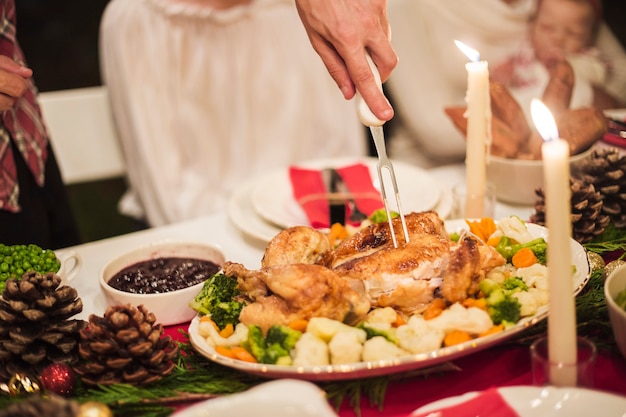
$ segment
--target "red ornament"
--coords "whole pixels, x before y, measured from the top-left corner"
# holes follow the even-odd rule
[[[59,395],[68,396],[73,392],[75,385],[75,375],[72,369],[67,364],[53,363],[55,364],[48,365],[42,372],[39,378],[42,387],[46,390],[51,391]]]

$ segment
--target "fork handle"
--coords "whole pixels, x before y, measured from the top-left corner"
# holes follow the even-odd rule
[[[373,113],[359,92],[357,90],[356,96],[357,106],[357,110],[360,121],[366,126],[381,126],[386,122],[377,118]],[[382,92],[382,84],[379,72],[376,66],[368,53],[366,51],[366,59],[377,83]]]

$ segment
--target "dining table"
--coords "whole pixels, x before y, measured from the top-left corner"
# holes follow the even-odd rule
[[[418,408],[434,401],[475,391],[481,391],[494,387],[532,386],[530,354],[528,344],[503,342],[452,360],[427,372],[423,370],[391,375],[382,404],[373,404],[366,398],[361,398],[359,408],[345,401],[336,411],[340,417],[357,416],[359,412],[361,417],[405,417]],[[107,307],[107,302],[99,286],[98,278],[101,270],[108,261],[137,247],[161,241],[181,240],[208,243],[218,246],[228,260],[240,263],[251,269],[258,269],[267,243],[248,235],[232,222],[226,208],[221,212],[182,222],[153,228],[61,249],[57,252],[62,257],[70,253],[77,254],[82,262],[80,268],[70,284],[76,288],[84,304],[83,310],[76,318],[87,320],[91,314],[102,315]],[[619,395],[626,396],[626,359],[615,350],[600,350],[594,372],[594,389]],[[428,172],[445,187],[451,187],[464,177],[463,165],[454,165],[433,169]],[[530,206],[512,206],[497,201],[495,213],[496,219],[513,214],[527,220],[535,209]],[[187,330],[189,323],[184,323],[166,328],[167,333],[183,337],[178,329]]]

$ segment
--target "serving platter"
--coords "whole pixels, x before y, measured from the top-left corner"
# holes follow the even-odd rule
[[[536,314],[522,319],[514,326],[501,332],[478,338],[456,345],[442,348],[429,352],[409,355],[394,359],[336,365],[316,366],[287,366],[267,364],[250,363],[232,359],[216,353],[214,347],[209,345],[204,338],[199,335],[198,328],[200,319],[197,315],[192,321],[188,330],[192,346],[201,354],[210,360],[228,367],[267,378],[292,378],[313,381],[327,381],[353,379],[400,373],[429,367],[477,352],[506,340],[547,317],[548,307],[544,306],[539,308]],[[573,276],[573,296],[577,295],[589,280],[590,276],[590,267],[586,251],[579,243],[572,239],[570,243],[572,258],[572,263],[575,267],[575,272]],[[528,224],[528,230],[535,237],[543,237],[548,241],[548,232],[546,228],[535,224]],[[464,220],[446,221],[446,229],[450,233],[468,228]]]
[[[293,196],[288,167],[270,173],[259,179],[251,194],[251,202],[254,209],[259,216],[268,222],[283,228],[300,225],[308,225],[309,222],[306,215]],[[405,163],[395,162],[394,169],[400,194],[402,198],[403,212],[417,212],[435,209],[441,197],[441,187],[428,172],[418,167]],[[381,190],[380,183],[376,169],[377,160],[373,158],[334,158],[308,161],[298,164],[298,167],[312,169],[339,168],[357,163],[362,163],[368,166],[374,188]],[[387,189],[391,189],[388,185]]]

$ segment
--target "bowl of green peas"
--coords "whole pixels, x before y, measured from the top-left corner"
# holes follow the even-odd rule
[[[44,249],[34,244],[22,245],[10,245],[0,244],[0,296],[4,290],[6,281],[11,278],[15,278],[20,279],[25,273],[33,271],[44,274],[52,271],[61,277],[63,284],[67,285],[76,275],[82,265],[82,260],[77,252],[71,250],[66,251],[59,255],[50,249]]]
[[[604,292],[609,314],[611,324],[615,341],[624,357],[626,358],[626,264],[614,270],[607,278],[604,285]]]

